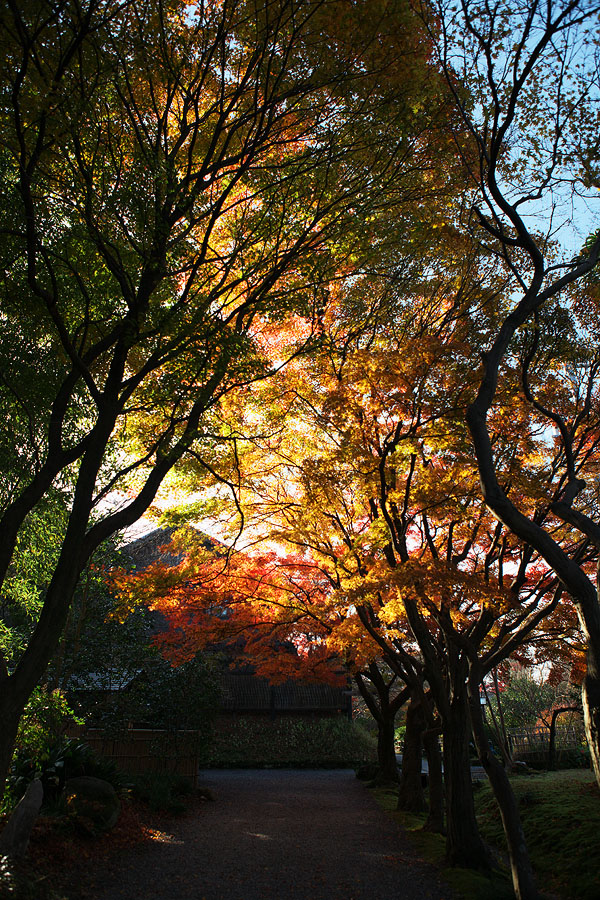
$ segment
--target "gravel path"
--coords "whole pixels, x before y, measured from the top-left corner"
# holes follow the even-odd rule
[[[214,790],[216,802],[203,804],[196,813],[174,821],[167,841],[126,851],[89,895],[97,900],[280,900],[451,900],[451,891],[424,862],[417,859],[396,824],[379,807],[351,771],[275,770],[214,770],[203,773],[200,783]]]

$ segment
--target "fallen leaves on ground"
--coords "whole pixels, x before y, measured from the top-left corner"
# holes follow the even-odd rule
[[[112,856],[149,842],[171,843],[173,839],[170,826],[174,819],[172,815],[152,811],[145,805],[134,799],[129,799],[122,802],[121,814],[114,828],[107,832],[94,835],[79,833],[63,818],[55,816],[40,816],[34,825],[26,858],[12,865],[16,874],[17,893],[11,889],[10,900],[34,900],[81,900],[88,897],[84,884],[89,883],[90,872],[100,872]],[[0,885],[0,899],[4,899]]]

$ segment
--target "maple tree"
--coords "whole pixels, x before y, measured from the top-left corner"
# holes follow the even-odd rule
[[[280,400],[277,415],[270,404],[268,436],[243,441],[243,411],[238,407],[238,444],[249,444],[245,457],[238,446],[235,456],[242,472],[239,502],[271,538],[294,549],[294,555],[235,555],[232,570],[224,560],[198,563],[190,555],[179,573],[137,577],[123,589],[154,597],[180,627],[162,639],[180,650],[182,640],[211,641],[223,626],[287,637],[308,617],[314,626],[294,635],[320,659],[333,649],[359,673],[380,656],[414,693],[412,710],[422,705],[420,731],[430,739],[439,727],[430,707],[434,702],[443,730],[449,860],[478,867],[486,864],[486,851],[479,837],[473,809],[469,752],[471,729],[500,806],[506,830],[516,893],[534,897],[536,891],[515,801],[505,771],[490,751],[481,711],[480,688],[486,674],[543,632],[545,621],[557,623],[561,590],[552,571],[534,549],[515,540],[481,505],[464,426],[464,410],[472,394],[475,374],[468,370],[474,341],[486,339],[473,325],[473,269],[469,263],[457,288],[456,272],[422,284],[368,329],[350,329],[338,307],[325,350],[288,368],[283,379],[264,388]],[[505,403],[492,420],[503,455],[506,478],[535,505],[532,476],[548,458],[546,438],[528,412],[526,402],[508,385],[503,395]],[[253,415],[248,392],[242,396],[247,415]],[[574,551],[589,559],[587,546],[579,542]],[[343,302],[357,302],[353,285]],[[435,774],[435,754],[430,752],[430,771]],[[262,637],[249,640],[259,649]],[[287,424],[278,431],[278,416]],[[216,608],[229,614],[215,617]],[[426,679],[431,697],[422,689]]]
[[[407,670],[421,669],[428,682],[442,721],[447,792],[449,859],[477,866],[485,864],[485,852],[477,833],[472,801],[468,745],[472,721],[480,753],[507,819],[506,827],[519,891],[526,892],[530,871],[516,809],[505,774],[490,753],[481,718],[479,687],[485,674],[517,648],[558,604],[559,594],[552,574],[531,549],[512,542],[479,503],[473,469],[468,466],[468,444],[456,439],[468,392],[469,319],[456,309],[453,316],[441,315],[437,339],[416,343],[409,329],[393,342],[388,321],[384,340],[370,334],[368,352],[345,344],[343,351],[302,363],[301,372],[287,371],[285,397],[294,397],[284,416],[300,424],[288,427],[279,449],[281,476],[269,492],[264,465],[256,474],[253,500],[260,516],[276,516],[270,535],[318,558],[334,588],[332,599],[343,609],[344,625],[332,631],[328,646],[355,646],[357,630],[348,631],[349,621],[371,637],[390,664],[407,680]],[[522,462],[537,455],[535,428],[511,441],[509,427],[526,415],[523,403],[514,403],[496,419],[515,483],[523,482]],[[406,650],[412,639],[419,645],[421,662]],[[311,423],[308,458],[306,452],[307,422]],[[449,357],[455,366],[454,378],[449,377]],[[248,472],[243,487],[249,491]]]
[[[600,784],[600,613],[597,584],[578,556],[581,541],[598,542],[594,497],[585,491],[587,473],[595,471],[594,452],[595,440],[583,437],[594,414],[592,395],[570,378],[573,357],[558,338],[556,324],[572,323],[579,362],[593,379],[596,367],[597,329],[574,298],[579,284],[585,291],[588,314],[595,305],[595,291],[589,282],[600,252],[600,235],[592,218],[587,231],[592,235],[575,255],[557,243],[566,230],[573,232],[571,212],[562,212],[571,201],[577,207],[581,194],[591,203],[598,184],[596,106],[599,86],[596,62],[598,5],[573,2],[531,3],[522,8],[500,10],[465,0],[456,7],[436,2],[430,24],[450,86],[460,83],[470,86],[475,102],[454,91],[456,110],[478,147],[474,163],[466,160],[475,193],[465,210],[468,231],[501,261],[515,289],[486,349],[477,393],[468,411],[468,422],[474,445],[485,502],[498,518],[544,558],[574,600],[587,647],[587,671],[582,685],[587,737],[596,778]],[[492,440],[490,418],[502,402],[501,391],[507,382],[528,401],[530,415],[542,418],[557,447],[542,483],[543,501],[528,507],[517,491],[507,490],[501,455]],[[547,381],[543,363],[554,348],[553,369],[563,369],[562,387],[542,399]],[[514,370],[522,372],[522,389],[513,379]],[[570,526],[556,531],[556,519]]]
[[[288,635],[292,624],[308,617],[320,623],[318,639],[312,638],[312,646],[332,649],[359,674],[382,654],[381,635],[364,627],[365,591],[378,591],[378,581],[390,578],[390,566],[383,549],[389,542],[385,522],[377,514],[382,457],[406,441],[408,450],[400,456],[403,464],[414,467],[415,447],[422,429],[436,428],[452,387],[440,374],[444,362],[461,351],[458,337],[443,343],[443,332],[467,328],[468,319],[459,303],[454,310],[438,284],[428,280],[429,297],[424,300],[416,317],[421,343],[414,342],[414,331],[406,328],[414,313],[414,294],[398,313],[398,293],[381,299],[396,310],[396,320],[379,320],[368,307],[368,328],[356,329],[356,316],[344,327],[342,301],[330,323],[332,339],[324,352],[287,370],[284,383],[271,388],[282,400],[278,414],[288,425],[276,438],[266,443],[253,439],[243,462],[242,494],[246,512],[268,528],[271,538],[295,548],[296,560],[272,552],[270,558],[235,556],[233,568],[221,564],[220,584],[209,569],[219,565],[213,560],[194,573],[194,561],[187,560],[185,574],[165,573],[166,583],[159,583],[156,572],[134,578],[125,589],[156,598],[168,616],[178,615],[185,626],[165,639],[181,649],[180,641],[211,641],[220,627],[266,627],[270,636],[280,624]],[[423,665],[406,650],[408,623],[391,629],[392,650],[384,639],[383,651],[390,654],[395,674],[422,695]],[[433,474],[439,497],[452,479],[441,479],[439,470]],[[437,320],[439,335],[427,344],[426,327]],[[350,309],[358,298],[355,284],[343,300]],[[222,620],[215,619],[214,606],[229,610]],[[307,584],[302,600],[298,600],[296,589],[302,580]],[[462,763],[470,786],[469,764],[463,753]],[[463,261],[460,246],[455,257],[459,271]],[[238,603],[246,610],[247,621],[240,620]],[[466,736],[466,707],[462,708],[463,732]],[[271,600],[274,584],[279,595],[276,604]],[[291,565],[296,576],[296,587],[292,589]],[[438,428],[437,440],[443,445],[443,430]],[[249,396],[242,396],[248,414]],[[173,587],[178,577],[183,592]],[[358,289],[371,299],[363,284]],[[397,330],[396,342],[388,334]],[[456,362],[462,376],[463,361]],[[463,295],[470,294],[465,281]]]
[[[249,662],[256,674],[277,684],[290,678],[344,686],[350,673],[378,725],[379,780],[397,781],[394,726],[395,716],[409,695],[403,682],[380,666],[378,646],[362,633],[357,619],[331,602],[332,583],[327,571],[301,554],[263,553],[226,555],[215,546],[207,549],[205,538],[191,529],[178,530],[163,547],[163,557],[139,573],[117,568],[110,571],[109,584],[118,602],[118,616],[123,620],[142,605],[159,611],[167,625],[153,640],[174,666],[194,655],[199,648],[223,648],[235,668]]]
[[[23,648],[0,659],[0,715],[7,726],[0,747],[0,772],[6,771],[21,709],[43,674],[64,626],[79,574],[100,542],[144,513],[172,470],[180,486],[211,485],[204,512],[233,499],[233,531],[273,542],[269,550],[209,552],[181,544],[182,565],[113,576],[124,611],[149,591],[171,626],[159,642],[175,662],[192,657],[199,646],[244,635],[244,651],[263,675],[339,678],[334,660],[340,658],[363,686],[369,673],[385,769],[395,704],[409,694],[413,734],[427,743],[436,792],[442,780],[433,735],[443,730],[449,861],[478,866],[488,863],[474,817],[468,751],[471,728],[502,812],[517,897],[537,897],[516,806],[505,772],[490,752],[481,714],[480,687],[487,675],[528,642],[552,641],[575,605],[587,652],[583,697],[589,746],[600,783],[600,609],[597,590],[599,397],[596,265],[600,240],[596,230],[576,255],[562,253],[554,225],[561,202],[597,185],[595,3],[555,0],[503,9],[467,0],[410,5],[318,0],[198,4],[102,0],[10,3],[1,29],[4,93],[0,158],[6,191],[0,203],[4,342],[0,351],[0,406],[7,425],[2,441],[0,572],[8,588],[40,507],[59,486],[68,507]],[[380,668],[382,658],[403,687],[392,704]],[[107,506],[116,489],[126,496],[120,509]],[[484,502],[473,465],[474,444]]]
[[[375,20],[366,3],[339,4],[329,0],[267,3],[237,0],[193,6],[174,0],[164,3],[111,0],[9,2],[1,23],[3,103],[0,155],[5,189],[1,206],[3,331],[0,402],[6,427],[2,439],[0,575],[4,580],[26,522],[56,483],[68,493],[68,512],[39,615],[23,653],[15,663],[0,659],[0,714],[4,724],[0,746],[0,780],[4,780],[21,709],[43,674],[60,637],[80,571],[103,540],[143,515],[172,466],[196,441],[196,453],[211,459],[216,406],[235,388],[267,375],[308,344],[327,298],[328,280],[353,272],[367,252],[378,214],[390,215],[423,180],[418,173],[434,161],[418,149],[438,103],[426,64],[426,41],[408,6],[383,9]],[[125,498],[119,507],[110,504],[116,490]]]

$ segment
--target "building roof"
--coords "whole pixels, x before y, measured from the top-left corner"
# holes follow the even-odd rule
[[[308,711],[335,711],[347,709],[349,704],[348,692],[344,689],[323,683],[310,684],[289,680],[281,684],[270,684],[268,680],[249,673],[225,672],[219,678],[221,695],[220,708],[229,711],[273,711],[277,712]]]
[[[165,548],[170,542],[175,532],[180,529],[173,526],[168,526],[155,529],[139,538],[126,544],[121,548],[128,564],[138,570],[142,570],[156,562],[174,566],[181,562],[183,554],[169,553]],[[186,531],[202,546],[208,550],[217,550],[217,544],[212,539],[195,529],[188,527]]]

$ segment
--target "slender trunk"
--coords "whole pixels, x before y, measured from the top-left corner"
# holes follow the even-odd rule
[[[464,680],[458,677],[454,686],[454,690],[448,711],[443,722],[444,770],[446,794],[447,834],[446,848],[447,860],[450,865],[489,871],[492,865],[489,853],[479,834],[475,813],[471,776],[469,745],[471,734],[468,699]]]
[[[580,711],[578,706],[569,706],[556,709],[552,712],[549,734],[548,767],[549,771],[555,768],[556,760],[556,724],[558,716],[565,712],[572,711]]]
[[[383,782],[397,782],[399,779],[395,748],[395,715],[387,710],[381,709],[382,716],[378,721],[378,761],[379,769],[377,780]]]
[[[496,668],[494,668],[492,674],[497,704],[499,721],[500,725],[499,734],[501,737],[500,743],[501,751],[505,761],[505,764],[509,767],[513,765],[513,757],[507,732],[504,717],[503,709]],[[490,713],[492,711],[490,706]]]
[[[402,765],[397,808],[403,810],[411,812],[424,812],[426,806],[421,775],[423,742],[422,738],[425,722],[421,702],[413,697],[408,705],[406,715],[406,729],[403,747]]]
[[[474,737],[482,764],[488,776],[500,812],[508,848],[513,886],[517,900],[540,900],[519,814],[518,804],[505,769],[490,750],[485,731],[479,696],[479,680],[475,678],[471,686],[469,706]]]
[[[0,801],[4,795],[6,780],[10,767],[14,749],[18,728],[23,709],[28,699],[28,695],[22,700],[15,688],[12,678],[5,678],[0,684],[0,721],[2,725],[0,741]]]
[[[488,711],[490,715],[492,727],[496,736],[497,743],[506,765],[508,766],[512,765],[512,754],[506,731],[501,729],[496,718],[492,704],[490,703],[488,694],[484,684],[483,689]],[[496,693],[496,700],[499,711],[501,708],[501,703],[499,689]]]
[[[437,729],[427,729],[423,734],[423,743],[428,762],[428,791],[429,799],[427,820],[422,828],[427,831],[441,834],[445,834],[444,823],[444,786],[443,781],[442,758],[439,742]]]

